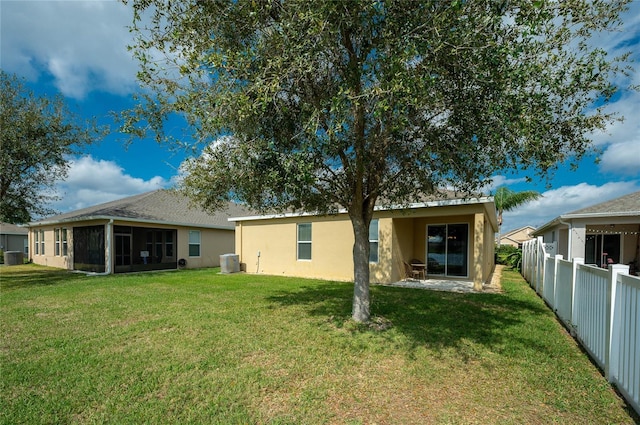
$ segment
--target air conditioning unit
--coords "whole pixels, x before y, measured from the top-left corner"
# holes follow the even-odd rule
[[[220,263],[221,273],[235,273],[240,271],[239,255],[235,254],[224,254],[220,256]]]

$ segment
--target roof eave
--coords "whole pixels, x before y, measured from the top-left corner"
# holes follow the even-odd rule
[[[47,220],[29,223],[27,227],[32,227],[49,225],[71,223],[87,221],[106,220],[123,221],[148,224],[158,224],[170,226],[193,227],[221,230],[233,230],[235,226],[211,225],[168,221],[144,219],[139,219],[127,217],[100,215],[93,216],[74,217],[58,220]]]
[[[379,206],[374,207],[374,211],[388,211],[412,209],[428,208],[435,207],[464,205],[493,203],[493,197],[479,197],[477,198],[445,200],[430,201],[417,203],[413,203],[406,205],[392,205],[387,207]],[[242,221],[249,221],[299,217],[305,217],[322,216],[327,214],[323,214],[304,212],[296,212],[294,213],[286,213],[272,214],[238,217],[231,217],[227,220],[231,222]],[[346,214],[347,210],[341,207],[336,214],[329,214],[332,215]]]
[[[622,217],[627,217],[640,216],[640,211],[629,211],[625,212],[611,212],[593,213],[571,214],[567,214],[559,216],[552,220],[537,228],[532,233],[537,236],[541,233],[558,225],[566,225],[564,222],[576,219],[595,219],[599,218]]]

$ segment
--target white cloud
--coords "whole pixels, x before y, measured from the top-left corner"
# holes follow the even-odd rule
[[[623,176],[640,177],[640,168],[638,164],[638,158],[640,154],[640,121],[637,117],[640,109],[640,92],[626,89],[632,85],[640,85],[640,69],[637,65],[640,61],[640,2],[636,1],[629,4],[629,11],[622,15],[623,25],[619,31],[603,33],[594,38],[595,45],[608,52],[611,58],[630,52],[633,70],[630,76],[619,75],[615,82],[622,90],[619,98],[604,107],[605,111],[615,113],[620,117],[624,117],[623,122],[617,121],[612,123],[602,132],[592,136],[595,145],[604,151],[599,168],[601,172],[610,173]]]
[[[51,206],[61,212],[74,210],[122,198],[129,196],[170,186],[170,182],[161,177],[156,176],[148,180],[137,178],[125,173],[122,167],[111,161],[97,160],[90,156],[84,156],[71,161],[68,179],[57,183],[56,188],[58,194],[62,199]]]
[[[118,94],[130,93],[136,85],[137,64],[127,49],[133,38],[126,27],[132,23],[131,8],[117,1],[3,1],[1,17],[2,31],[1,43],[2,67],[5,71],[21,75],[35,81],[43,67],[54,76],[56,87],[66,96],[81,99],[90,91],[96,89]]]
[[[633,176],[640,174],[640,136],[638,139],[612,144],[606,149],[602,156],[602,161],[600,165],[601,170],[607,172],[619,174],[627,174]]]
[[[543,197],[523,205],[515,210],[503,213],[503,232],[529,225],[538,227],[561,215],[622,196],[629,193],[640,190],[640,182],[636,181],[609,182],[598,187],[584,182],[574,186],[563,186],[557,189],[549,190],[542,193]]]

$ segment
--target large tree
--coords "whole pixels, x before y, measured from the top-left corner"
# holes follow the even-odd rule
[[[55,182],[66,177],[71,155],[78,153],[82,147],[95,141],[100,134],[97,127],[93,124],[80,122],[70,111],[61,96],[51,98],[44,96],[37,96],[24,85],[24,81],[15,76],[0,70],[0,221],[12,223],[24,223],[29,221],[35,216],[48,214],[54,211],[46,205],[57,198],[53,190]]]
[[[477,191],[498,171],[522,169],[545,176],[561,162],[579,160],[589,149],[589,133],[603,128],[613,117],[593,106],[594,101],[605,102],[616,92],[611,79],[624,70],[624,58],[612,58],[587,42],[594,32],[616,29],[626,1],[446,1],[388,0],[313,1],[301,0],[206,1],[132,0],[137,41],[132,47],[141,64],[139,79],[147,89],[137,108],[123,118],[123,128],[139,136],[151,130],[160,138],[167,114],[184,113],[199,143],[206,145],[201,156],[190,163],[184,187],[204,207],[215,208],[232,197],[259,209],[296,209],[326,213],[345,207],[351,220],[355,238],[353,320],[366,321],[370,319],[368,229],[376,204],[400,205],[435,194],[445,187],[469,194]]]

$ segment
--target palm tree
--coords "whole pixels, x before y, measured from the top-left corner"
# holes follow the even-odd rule
[[[494,196],[494,201],[497,212],[498,230],[498,248],[500,245],[500,232],[503,220],[502,216],[504,211],[510,211],[525,203],[535,200],[541,197],[542,195],[535,191],[529,191],[515,192],[504,186],[503,186],[496,189]]]

